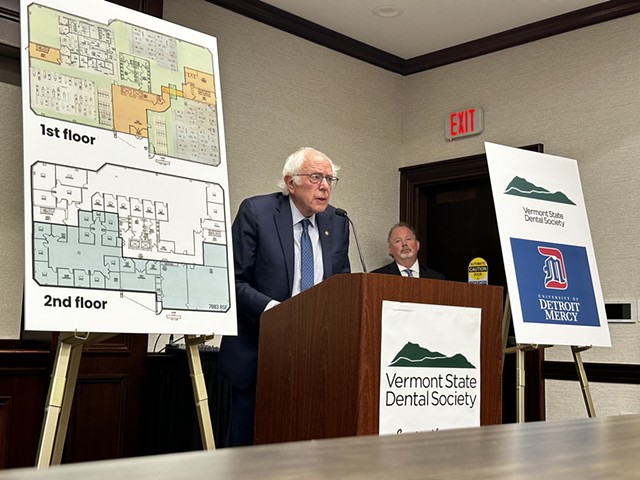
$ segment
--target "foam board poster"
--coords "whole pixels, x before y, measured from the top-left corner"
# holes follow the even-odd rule
[[[236,334],[236,322],[227,171],[216,38],[101,0],[42,0],[36,2],[21,0],[25,210],[25,329],[30,330],[126,333]]]
[[[383,301],[382,308],[381,365],[379,419],[379,434],[399,434],[476,426],[480,426],[480,381],[481,377],[480,346],[481,309],[475,308],[387,301]]]
[[[591,346],[611,346],[610,338],[600,283],[576,160],[495,144],[486,142],[485,146],[504,262],[516,339],[517,343],[530,344]]]

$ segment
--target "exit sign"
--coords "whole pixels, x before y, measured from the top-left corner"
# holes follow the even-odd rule
[[[445,138],[449,140],[453,140],[458,138],[475,135],[482,133],[484,128],[483,121],[483,110],[479,106],[461,111],[450,113],[445,122]]]

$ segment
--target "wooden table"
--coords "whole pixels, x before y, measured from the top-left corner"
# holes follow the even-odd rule
[[[640,478],[640,415],[620,416],[574,420],[502,425],[394,436],[366,436],[226,449],[209,452],[203,451],[57,466],[42,470],[19,469],[0,472],[0,480],[44,479],[48,480],[115,479],[155,480],[185,478],[282,480],[287,479],[440,479],[569,479],[603,479]]]

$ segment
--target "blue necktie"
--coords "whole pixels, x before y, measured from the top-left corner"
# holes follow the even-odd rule
[[[301,249],[301,283],[300,290],[301,292],[313,286],[314,284],[314,268],[313,251],[308,231],[308,228],[311,223],[310,220],[306,218],[302,220]]]
[[[405,272],[407,273],[407,277],[413,277],[413,271],[410,269],[404,269],[404,273]]]

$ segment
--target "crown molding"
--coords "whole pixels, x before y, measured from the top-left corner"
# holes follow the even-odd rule
[[[640,0],[612,0],[469,42],[408,59],[404,59],[331,30],[258,0],[205,0],[208,2],[286,32],[370,64],[401,75],[410,75],[513,47],[640,12]],[[0,0],[0,55],[18,58],[20,42],[20,22],[19,0]],[[161,18],[163,9],[163,0],[109,0],[115,3]]]
[[[640,0],[612,0],[476,40],[406,60],[331,30],[258,0],[205,0],[211,3],[265,24],[389,71],[403,75],[410,75],[545,38],[640,12]]]

